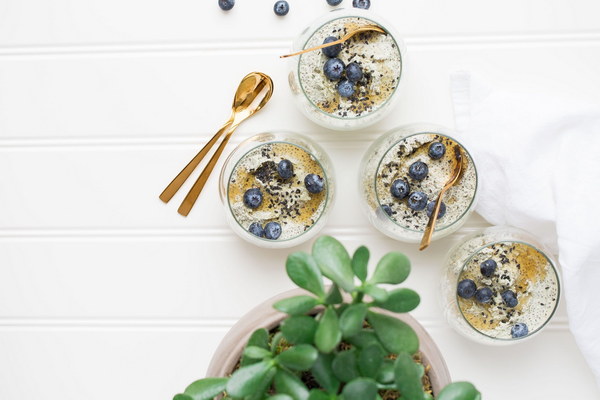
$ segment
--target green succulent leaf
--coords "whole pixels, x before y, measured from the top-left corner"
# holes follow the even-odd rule
[[[274,367],[272,359],[267,361],[263,361],[243,367],[233,373],[226,386],[226,390],[230,396],[237,397],[243,397],[259,392],[264,379]]]
[[[189,385],[185,390],[183,395],[191,397],[194,400],[207,400],[211,399],[219,394],[224,391],[228,381],[228,378],[206,378],[204,379],[198,380]]]
[[[311,310],[320,303],[317,299],[311,296],[305,295],[296,296],[278,301],[273,306],[276,310],[292,315],[303,314]]]
[[[356,351],[353,349],[339,352],[333,360],[332,364],[332,368],[335,375],[340,381],[344,382],[348,382],[360,376],[358,369]]]
[[[364,292],[369,295],[377,302],[386,302],[389,297],[389,292],[386,290],[373,284],[367,284],[364,288]]]
[[[479,391],[475,387],[475,386],[468,382],[455,382],[448,385],[442,389],[437,397],[437,400],[481,400],[481,395]]]
[[[286,262],[286,270],[288,275],[293,282],[300,287],[316,295],[320,298],[324,298],[325,294],[325,290],[322,278],[322,274],[313,256],[303,252],[297,252],[289,255]]]
[[[270,369],[268,373],[264,376],[255,392],[249,396],[245,397],[245,400],[263,400],[266,395],[267,391],[272,385],[274,376],[278,368],[274,367],[274,368]]]
[[[404,313],[409,312],[413,310],[419,305],[420,301],[420,297],[417,292],[410,289],[405,288],[390,290],[388,299],[382,302],[376,301],[376,305],[381,308],[395,312],[400,313]]]
[[[381,366],[376,379],[377,381],[385,384],[394,382],[395,378],[394,367],[394,362],[386,358]]]
[[[272,355],[270,351],[266,349],[256,346],[247,346],[244,350],[243,355],[246,357],[253,359],[263,359],[271,356]]]
[[[379,283],[399,284],[406,280],[410,272],[410,262],[407,256],[398,252],[390,252],[382,257],[378,263],[372,277],[370,278],[369,282],[374,284]]]
[[[373,344],[363,349],[359,352],[358,363],[359,370],[362,376],[372,378],[376,378],[386,355],[379,345]]]
[[[354,253],[351,262],[352,268],[355,275],[361,282],[365,282],[367,277],[368,269],[368,263],[370,255],[368,248],[364,246],[360,246]]]
[[[342,313],[340,317],[340,328],[344,337],[349,337],[354,335],[358,333],[363,327],[364,320],[366,316],[368,309],[367,305],[363,303],[359,303],[351,305],[345,309]]]
[[[194,400],[191,396],[184,394],[176,394],[173,398],[173,400]]]
[[[253,346],[262,348],[268,350],[269,348],[269,335],[266,329],[262,328],[254,331],[251,335],[247,343],[246,347],[250,347]],[[258,362],[258,360],[247,357],[243,355],[240,362],[241,367],[252,364]]]
[[[294,344],[313,343],[318,326],[317,320],[310,316],[300,315],[290,317],[284,320],[280,326],[280,329],[284,337],[289,343]]]
[[[290,396],[286,394],[276,394],[276,395],[266,398],[266,400],[292,400],[294,399]]]
[[[311,369],[311,373],[320,386],[325,389],[328,393],[332,394],[336,394],[338,391],[340,383],[336,377],[333,371],[332,364],[334,358],[333,354],[324,354],[320,353],[315,363]]]
[[[347,292],[351,292],[354,288],[354,274],[352,269],[350,256],[347,251],[341,243],[332,237],[328,236],[323,236],[315,241],[312,249],[312,253],[322,273]]]
[[[317,389],[314,389],[310,391],[309,395],[308,400],[330,400],[331,398],[328,394],[322,391]]]
[[[290,396],[294,400],[307,400],[309,395],[308,390],[303,382],[295,375],[291,374],[291,373],[281,369],[279,369],[275,375],[274,382],[277,393],[286,394]]]
[[[353,380],[346,385],[343,390],[342,393],[344,400],[375,400],[377,395],[377,385],[375,381],[371,379],[362,377]]]
[[[276,357],[276,361],[282,365],[293,370],[304,371],[309,370],[314,364],[318,356],[317,350],[312,346],[308,344],[299,344],[284,351]]]
[[[364,329],[355,335],[346,339],[349,343],[359,348],[365,348],[373,344],[377,344],[383,348],[383,347],[374,331],[371,329]]]
[[[324,312],[318,324],[314,339],[315,344],[319,350],[324,353],[329,353],[334,350],[341,341],[342,335],[339,324],[338,316],[332,306],[329,306]]]
[[[327,305],[339,304],[343,302],[343,298],[338,286],[334,283],[329,290],[326,297],[325,302]]]
[[[417,365],[413,360],[410,354],[403,352],[398,354],[395,363],[394,371],[395,373],[396,386],[402,395],[406,400],[423,400],[425,394],[423,389],[421,377],[421,372]]]
[[[397,353],[406,352],[413,355],[419,348],[419,340],[413,329],[406,323],[396,318],[389,316],[369,311],[367,315],[367,320],[373,328],[379,340],[386,350],[391,353]]]

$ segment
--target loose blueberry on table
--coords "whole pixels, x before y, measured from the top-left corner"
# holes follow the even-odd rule
[[[235,0],[218,0],[218,4],[221,9],[225,11],[229,11],[230,10],[234,7],[235,3]]]
[[[274,5],[274,13],[279,16],[284,16],[288,13],[290,8],[288,2],[284,0],[279,0],[281,1],[277,1]]]
[[[365,9],[369,9],[371,4],[370,0],[353,0],[353,7],[358,8]]]
[[[332,6],[336,6],[342,3],[343,0],[326,0],[329,5]]]

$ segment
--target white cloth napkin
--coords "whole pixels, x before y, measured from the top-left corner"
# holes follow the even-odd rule
[[[474,156],[480,179],[480,195],[477,211],[489,222],[495,225],[512,225],[531,232],[559,256],[570,328],[578,345],[600,384],[600,104],[593,105],[581,103],[552,94],[536,92],[521,92],[493,89],[464,71],[451,76],[451,91],[454,104],[458,137]]]

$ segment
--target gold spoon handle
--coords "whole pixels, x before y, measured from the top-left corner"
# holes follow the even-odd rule
[[[222,135],[226,132],[233,120],[232,116],[211,139],[181,171],[162,192],[159,197],[163,202],[168,203],[185,182]]]
[[[428,247],[431,241],[432,235],[434,231],[437,220],[437,216],[439,212],[441,206],[442,198],[446,190],[442,190],[438,195],[435,204],[431,217],[428,222],[423,235],[420,245],[419,250],[423,250]]]

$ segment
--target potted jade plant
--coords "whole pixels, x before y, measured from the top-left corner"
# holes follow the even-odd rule
[[[191,383],[182,394],[175,395],[173,400],[349,400],[427,400],[481,400],[481,395],[473,385],[467,382],[449,383],[449,374],[436,346],[421,326],[408,315],[420,302],[419,294],[409,288],[389,288],[403,282],[410,274],[410,262],[406,256],[394,251],[383,256],[370,276],[368,272],[369,250],[361,245],[351,257],[342,244],[332,237],[322,236],[314,243],[311,254],[300,252],[289,255],[286,264],[286,271],[291,280],[301,288],[290,297],[285,294],[256,308],[233,327],[219,347],[208,369],[208,377]],[[331,287],[325,286],[323,276],[332,281]],[[265,305],[274,307],[272,312],[265,312]]]

